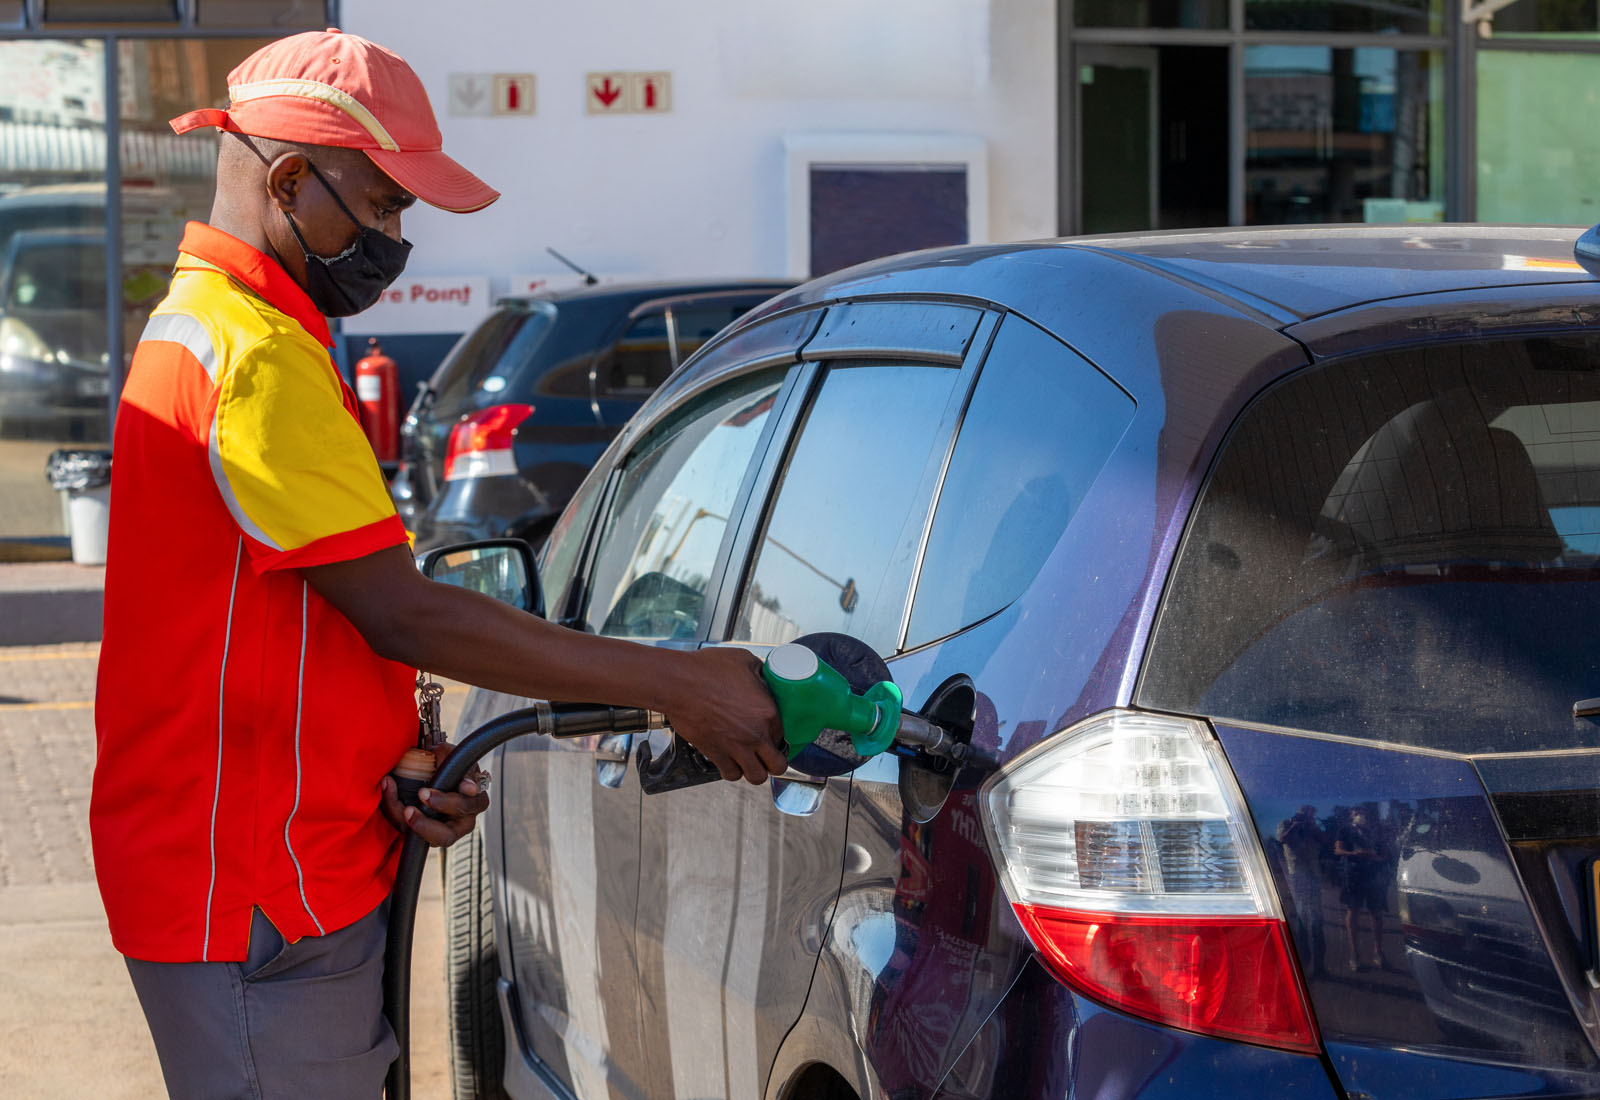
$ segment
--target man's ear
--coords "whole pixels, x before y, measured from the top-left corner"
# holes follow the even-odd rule
[[[296,151],[287,151],[278,155],[268,166],[266,174],[266,187],[269,199],[278,209],[287,213],[296,210],[303,195],[305,182],[309,175],[309,160],[303,153]]]

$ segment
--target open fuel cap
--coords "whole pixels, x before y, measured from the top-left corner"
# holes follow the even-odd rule
[[[850,772],[889,747],[899,727],[902,698],[883,659],[868,645],[850,636],[836,633],[816,633],[775,649],[766,661],[762,672],[777,701],[783,718],[789,764],[798,771],[821,779]]]

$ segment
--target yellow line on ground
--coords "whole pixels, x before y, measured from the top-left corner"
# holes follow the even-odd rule
[[[76,650],[71,652],[27,653],[8,654],[0,647],[0,661],[31,661],[77,659],[98,659],[100,648],[96,646],[91,649]]]
[[[91,701],[74,701],[10,704],[0,703],[0,713],[15,711],[68,710],[79,710],[92,708],[95,704]]]

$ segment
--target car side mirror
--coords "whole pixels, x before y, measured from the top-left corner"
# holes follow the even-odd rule
[[[544,601],[532,547],[522,539],[506,538],[458,544],[429,551],[418,558],[418,568],[429,579],[475,591],[541,617],[545,615]]]

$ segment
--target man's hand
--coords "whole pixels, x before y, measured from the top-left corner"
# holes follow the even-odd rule
[[[405,832],[408,828],[422,837],[433,847],[447,847],[474,829],[476,816],[489,807],[489,796],[483,788],[487,785],[486,777],[480,782],[465,778],[453,794],[425,787],[419,794],[421,801],[431,809],[446,816],[441,820],[432,818],[413,807],[407,807],[399,800],[396,784],[391,776],[385,776],[381,783],[383,812],[398,831]],[[435,747],[435,770],[441,765],[456,746],[446,743]]]
[[[780,747],[784,738],[776,705],[761,676],[761,661],[752,654],[739,648],[710,648],[688,653],[683,666],[687,671],[680,682],[681,697],[665,711],[674,731],[706,756],[727,780],[743,779],[758,785],[786,770],[788,761]]]

